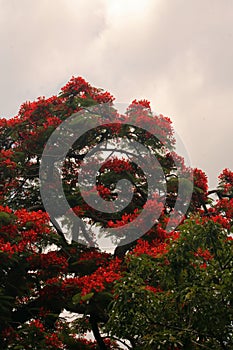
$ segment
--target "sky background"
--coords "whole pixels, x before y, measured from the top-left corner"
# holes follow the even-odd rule
[[[35,99],[39,96],[50,96],[58,93],[60,89],[73,76],[81,76],[93,85],[110,91],[115,97],[117,102],[130,103],[134,98],[151,100],[152,109],[172,118],[175,129],[183,141],[190,155],[192,165],[203,169],[208,175],[211,188],[215,187],[218,174],[226,167],[233,169],[233,107],[233,0],[67,0],[0,0],[0,116],[9,118],[16,115],[22,102]]]

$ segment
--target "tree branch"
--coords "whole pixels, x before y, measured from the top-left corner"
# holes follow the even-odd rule
[[[107,350],[107,348],[100,334],[97,322],[95,319],[95,318],[91,313],[90,318],[90,325],[91,323],[93,333],[97,343],[100,349],[101,350]]]

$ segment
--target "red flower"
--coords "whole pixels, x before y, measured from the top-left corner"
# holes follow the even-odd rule
[[[145,288],[146,290],[151,291],[156,294],[156,293],[161,292],[163,291],[160,289],[161,288],[150,286],[151,285],[147,285]]]
[[[100,292],[104,290],[107,286],[115,281],[121,277],[120,266],[121,260],[117,258],[113,260],[108,265],[104,267],[100,266],[95,272],[90,275],[87,275],[82,277],[66,278],[62,283],[62,289],[65,290],[72,287],[81,289],[81,294],[84,295],[88,294],[91,292]]]
[[[51,334],[45,336],[46,341],[46,345],[49,347],[51,346],[57,349],[63,349],[64,347],[62,343],[59,339],[57,334],[55,333]]]
[[[108,160],[107,160],[101,168],[100,171],[103,172],[107,170],[112,171],[119,174],[125,172],[133,172],[133,168],[132,166],[127,159],[124,158],[120,159],[116,158],[112,158]]]
[[[198,251],[194,253],[194,256],[203,258],[206,261],[208,261],[212,259],[213,257],[213,256],[207,249],[203,250],[202,248],[198,248],[197,250]]]
[[[29,326],[35,328],[41,332],[44,332],[45,330],[44,326],[41,322],[40,320],[37,319],[33,320],[32,320],[29,325],[31,325]]]

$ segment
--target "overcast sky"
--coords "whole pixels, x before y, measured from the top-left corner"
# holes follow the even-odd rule
[[[171,117],[175,128],[189,151],[192,165],[202,168],[210,178],[210,186],[215,187],[217,175],[225,167],[233,168],[233,106],[233,0],[76,0],[0,0],[0,117],[8,117],[16,115],[21,103],[27,100],[33,100],[42,95],[49,96],[56,94],[72,75],[81,76],[95,86],[107,89],[116,97],[117,102],[129,102],[136,98],[145,98],[151,101],[153,110]]]

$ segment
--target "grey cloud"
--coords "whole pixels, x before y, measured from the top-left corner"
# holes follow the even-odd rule
[[[0,86],[2,98],[4,93],[4,106],[2,102],[1,114],[16,113],[19,105],[25,99],[35,98],[40,95],[56,93],[61,84],[66,82],[77,70],[78,66],[83,67],[85,64],[86,51],[94,38],[99,35],[105,25],[104,16],[100,9],[104,7],[102,0],[97,0],[93,10],[93,1],[79,1],[78,4],[71,0],[67,2],[63,0],[49,1],[44,0],[36,1],[25,0],[19,1],[15,0],[3,1],[0,2],[1,12],[0,24],[1,28],[0,32],[1,54],[0,59],[1,79]]]

